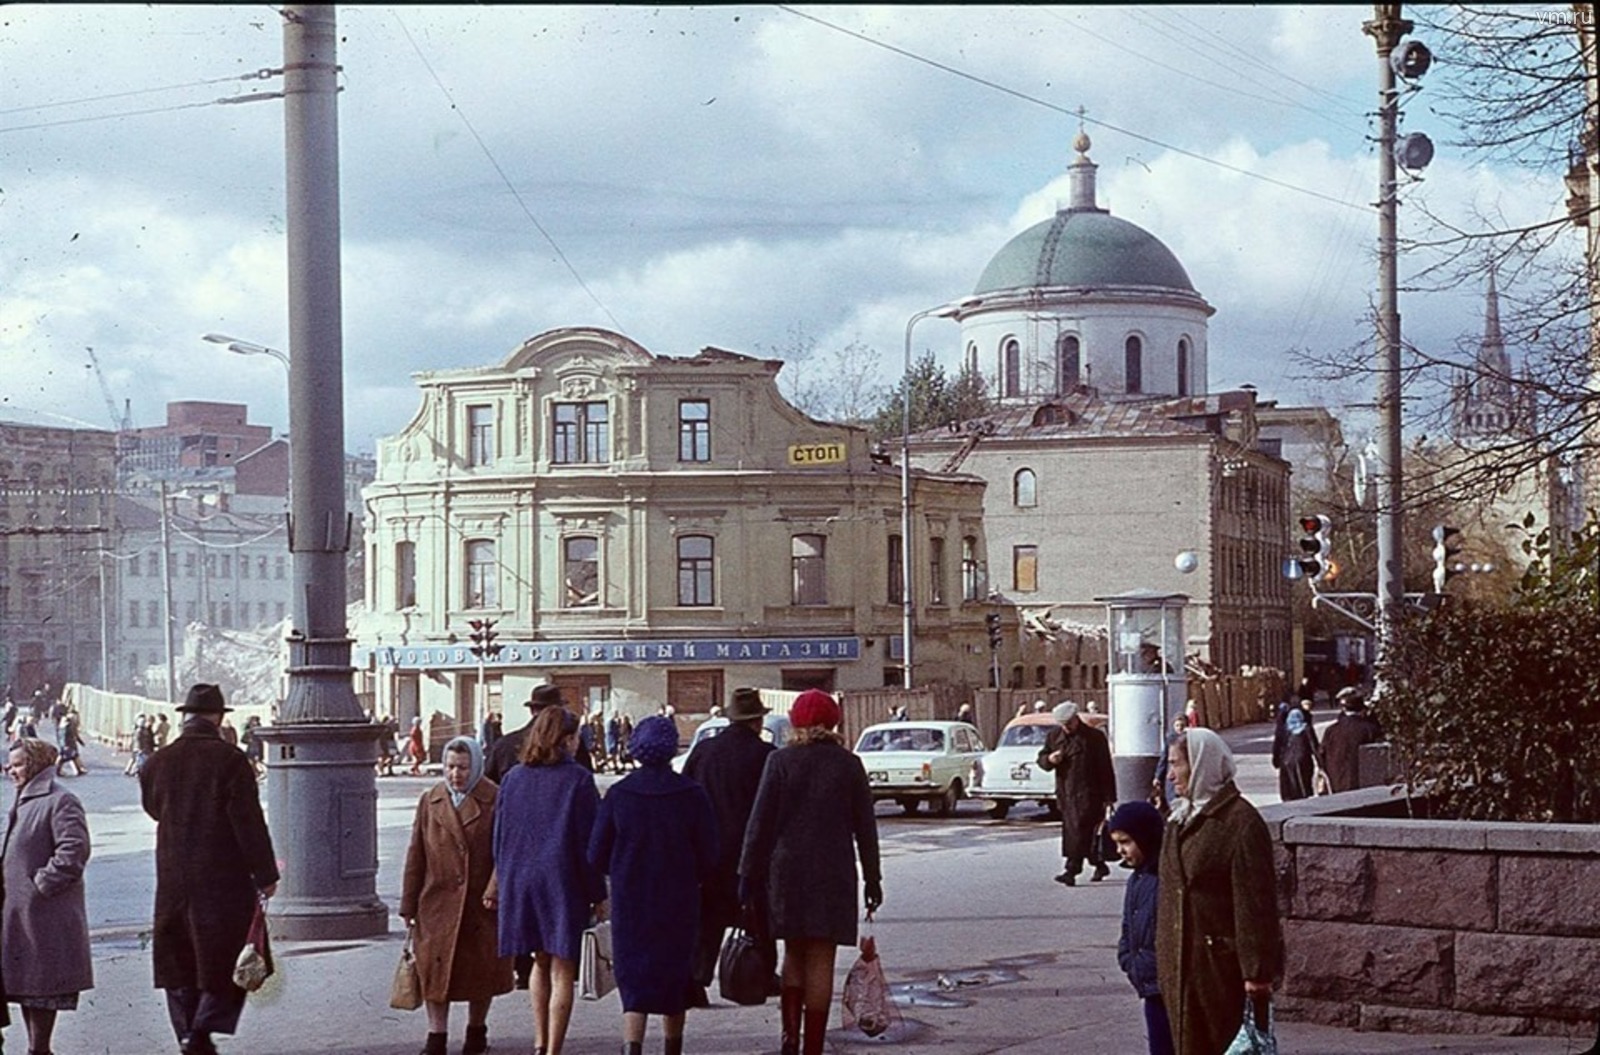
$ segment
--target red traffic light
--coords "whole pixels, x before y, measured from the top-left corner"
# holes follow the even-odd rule
[[[482,631],[486,625],[487,620],[473,619],[469,621],[469,625],[474,632]]]
[[[1314,534],[1326,530],[1331,524],[1326,516],[1318,514],[1303,516],[1299,519],[1299,525],[1304,532]]]

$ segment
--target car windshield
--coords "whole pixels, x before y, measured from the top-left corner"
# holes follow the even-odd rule
[[[1004,731],[1000,746],[1004,747],[1023,746],[1041,746],[1045,744],[1052,726],[1043,724],[1012,725]]]
[[[857,747],[857,752],[893,751],[939,752],[944,749],[945,739],[942,731],[934,729],[914,728],[910,729],[879,729],[866,731]]]

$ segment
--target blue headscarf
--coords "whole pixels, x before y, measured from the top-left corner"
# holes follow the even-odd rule
[[[1289,734],[1296,735],[1303,733],[1308,726],[1308,722],[1303,711],[1297,707],[1290,710],[1285,720],[1285,725]]]
[[[440,759],[445,760],[451,751],[468,753],[470,760],[470,766],[467,787],[459,792],[452,788],[446,778],[445,784],[453,806],[458,809],[483,777],[485,769],[484,755],[482,747],[474,737],[456,736],[446,743]]]
[[[643,720],[636,727],[629,740],[630,756],[644,766],[665,765],[676,755],[678,744],[677,724],[671,719],[663,716],[652,716]]]

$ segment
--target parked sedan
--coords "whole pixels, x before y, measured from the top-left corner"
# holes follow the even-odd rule
[[[976,765],[971,797],[989,801],[988,815],[996,819],[1004,819],[1014,803],[1034,801],[1050,810],[1053,817],[1057,811],[1054,774],[1038,766],[1037,757],[1049,734],[1059,724],[1050,713],[1030,713],[1015,718],[1007,724],[995,749],[984,755]]]
[[[923,801],[929,801],[940,817],[951,813],[973,783],[973,766],[985,749],[978,731],[968,723],[932,721],[900,721],[871,726],[863,731],[854,749],[867,772],[874,801],[894,800],[908,813],[914,813]]]

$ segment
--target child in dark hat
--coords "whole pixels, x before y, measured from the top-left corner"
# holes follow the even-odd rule
[[[1118,962],[1143,1001],[1150,1055],[1172,1055],[1174,1050],[1168,1018],[1157,980],[1156,938],[1159,881],[1158,872],[1164,822],[1158,810],[1146,801],[1129,801],[1118,806],[1106,825],[1125,865],[1133,869],[1126,888],[1121,931],[1118,946]]]

